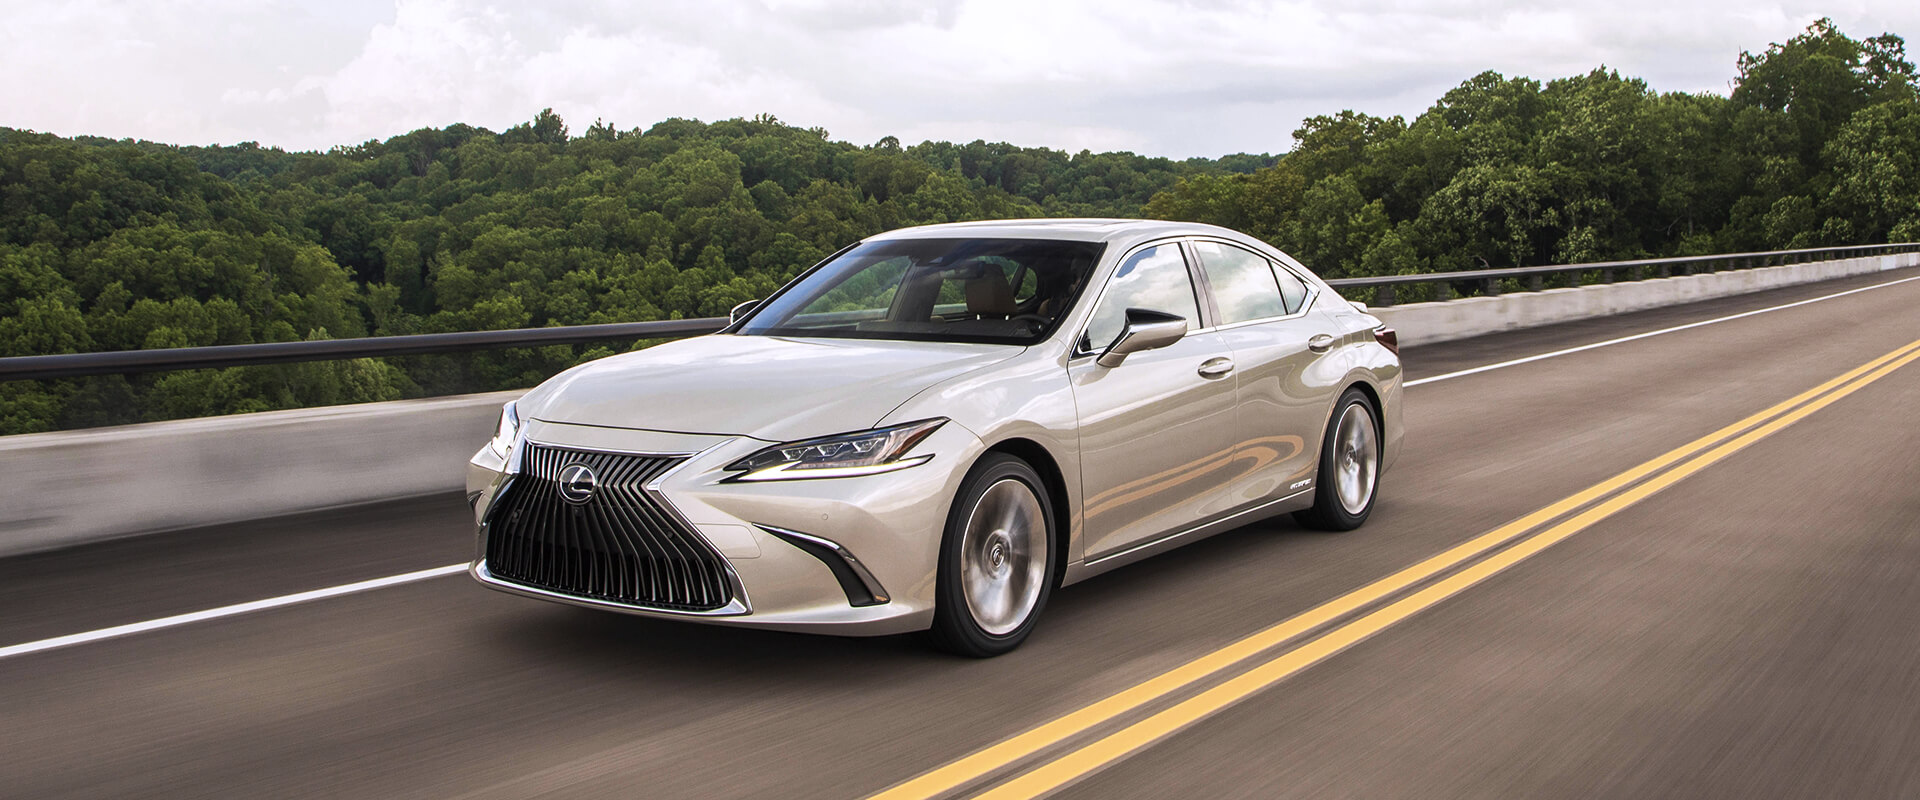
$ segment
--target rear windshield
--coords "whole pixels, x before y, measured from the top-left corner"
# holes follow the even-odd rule
[[[1017,344],[1038,343],[1052,333],[1080,293],[1105,247],[1103,243],[1024,239],[951,239],[887,240],[860,244],[797,278],[749,316],[735,334]]]

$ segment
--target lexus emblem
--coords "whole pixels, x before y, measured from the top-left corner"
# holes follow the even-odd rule
[[[587,465],[575,463],[563,467],[559,476],[559,492],[566,501],[577,504],[585,503],[590,499],[597,485],[597,476]]]

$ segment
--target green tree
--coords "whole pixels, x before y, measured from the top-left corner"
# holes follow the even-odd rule
[[[799,271],[860,238],[903,225],[1025,216],[1143,216],[1211,222],[1246,231],[1287,249],[1327,275],[1366,275],[1920,238],[1920,115],[1903,40],[1890,34],[1856,41],[1823,19],[1792,39],[1741,57],[1732,95],[1664,93],[1605,67],[1548,82],[1487,72],[1468,78],[1411,120],[1342,111],[1305,119],[1285,157],[1249,153],[1178,161],[1123,152],[1071,152],[988,141],[851,144],[765,115],[712,122],[678,118],[624,131],[600,119],[577,137],[551,108],[501,133],[458,124],[315,152],[292,153],[253,144],[199,147],[0,130],[0,352],[32,354],[526,327],[719,315],[739,301],[766,296]],[[524,386],[589,357],[627,346],[551,347],[383,360],[0,384],[0,433]]]

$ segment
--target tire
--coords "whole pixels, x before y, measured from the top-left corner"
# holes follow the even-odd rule
[[[937,583],[935,617],[929,636],[937,647],[959,655],[982,658],[1000,655],[1017,648],[1030,634],[1050,597],[1059,556],[1053,535],[1058,523],[1042,478],[1027,462],[1004,453],[990,453],[973,466],[957,494],[943,534]]]
[[[1309,528],[1332,531],[1346,531],[1360,527],[1370,516],[1377,496],[1382,458],[1381,432],[1378,421],[1378,411],[1364,392],[1350,387],[1336,403],[1325,432],[1319,461],[1313,507],[1294,513],[1296,521]]]

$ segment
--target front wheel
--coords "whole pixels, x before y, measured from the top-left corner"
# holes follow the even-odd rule
[[[1294,515],[1301,525],[1322,530],[1343,531],[1359,528],[1371,513],[1379,480],[1381,457],[1380,430],[1375,421],[1375,411],[1368,397],[1358,389],[1349,389],[1341,397],[1328,424],[1321,452],[1313,506]]]
[[[990,453],[973,467],[958,493],[945,528],[939,568],[935,620],[930,635],[938,647],[970,657],[995,657],[1019,646],[1031,632],[1051,592],[1058,553],[1052,545],[1055,516],[1040,476],[1024,461],[1003,453]]]

